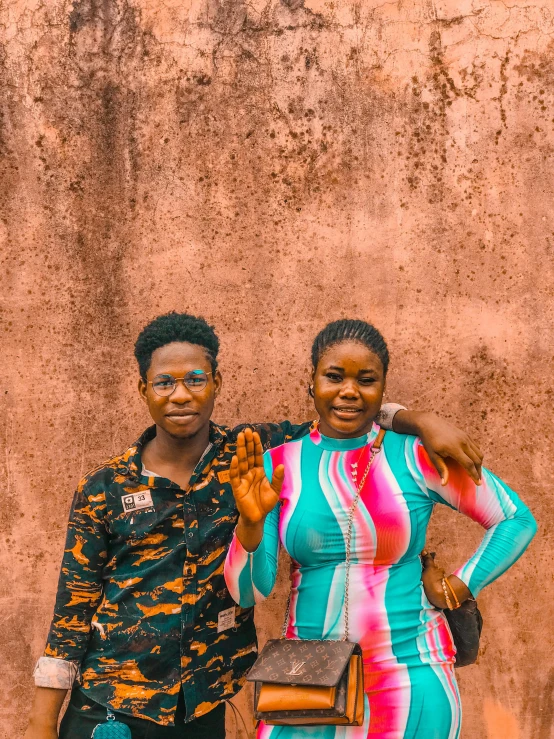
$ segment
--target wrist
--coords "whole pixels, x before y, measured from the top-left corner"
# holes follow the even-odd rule
[[[236,529],[236,535],[243,549],[252,554],[258,547],[263,537],[263,531],[264,521],[253,523],[244,522],[240,516]]]
[[[378,425],[383,429],[388,430],[394,430],[394,419],[398,412],[406,410],[404,406],[394,403],[384,403],[382,406],[375,420]]]
[[[31,714],[29,720],[29,727],[36,729],[50,729],[57,730],[58,716],[39,714]]]
[[[244,531],[252,532],[256,532],[263,529],[265,519],[253,522],[246,519],[239,515],[237,527]]]
[[[464,601],[473,597],[471,592],[462,580],[455,575],[452,574],[447,576],[447,580],[450,587],[453,591],[461,606]]]

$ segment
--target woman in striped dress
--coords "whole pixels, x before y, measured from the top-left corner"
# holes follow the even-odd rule
[[[292,588],[288,638],[313,639],[340,639],[344,632],[345,542],[350,507],[359,485],[360,496],[354,517],[351,551],[349,612],[350,639],[362,645],[366,699],[365,721],[362,727],[316,726],[312,727],[259,725],[258,739],[294,739],[313,737],[320,739],[457,739],[461,728],[461,706],[454,673],[455,649],[445,617],[440,609],[476,596],[516,561],[534,536],[536,525],[531,513],[512,490],[486,469],[479,487],[460,469],[450,464],[448,480],[444,486],[418,438],[389,433],[367,474],[371,445],[379,430],[373,422],[381,405],[389,359],[387,347],[379,331],[365,322],[342,320],[329,325],[317,336],[312,350],[313,374],[311,389],[319,419],[308,436],[269,451],[264,456],[256,434],[246,431],[231,467],[231,479],[240,516],[224,572],[230,593],[243,608],[265,600],[275,584],[279,546],[284,546],[292,560]],[[443,582],[441,569],[429,566],[422,573],[421,554],[432,509],[438,503],[448,505],[480,523],[487,530],[476,552]]]

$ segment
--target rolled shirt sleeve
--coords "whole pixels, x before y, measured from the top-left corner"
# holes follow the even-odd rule
[[[70,690],[76,680],[80,675],[79,665],[73,662],[56,658],[41,656],[37,662],[33,674],[34,681],[36,686],[50,688]]]

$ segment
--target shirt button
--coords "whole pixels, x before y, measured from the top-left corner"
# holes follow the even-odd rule
[[[187,535],[190,538],[194,537],[193,536],[193,532],[189,531]]]

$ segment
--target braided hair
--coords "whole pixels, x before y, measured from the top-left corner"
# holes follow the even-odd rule
[[[184,313],[177,313],[173,311],[156,318],[143,328],[136,341],[134,351],[139,367],[140,374],[143,380],[146,380],[146,375],[151,363],[152,355],[155,350],[173,342],[186,342],[204,347],[214,373],[217,368],[217,358],[219,347],[219,340],[213,328],[203,318]]]
[[[382,364],[385,377],[387,372],[389,363],[389,354],[387,345],[381,333],[372,325],[362,320],[348,319],[341,319],[330,323],[317,334],[312,346],[312,360],[313,368],[316,369],[322,355],[330,346],[347,341],[355,341],[364,345],[372,352],[378,356]]]

